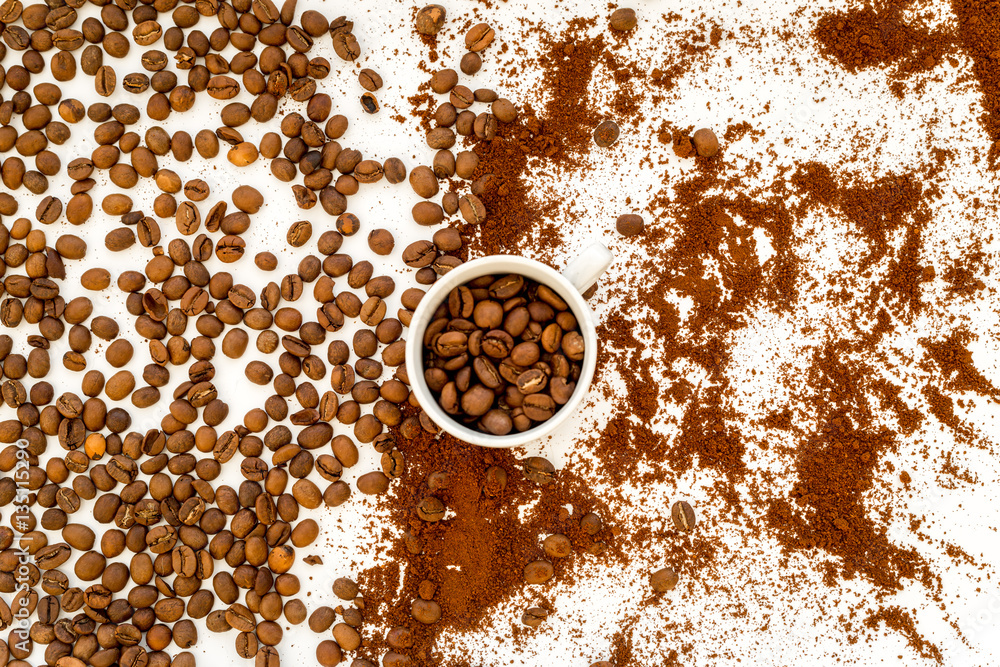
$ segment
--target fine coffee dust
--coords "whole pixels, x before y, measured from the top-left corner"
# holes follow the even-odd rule
[[[919,17],[935,6],[922,0],[882,0],[872,4],[857,4],[843,12],[830,12],[817,19],[814,35],[822,52],[852,72],[875,67],[887,68],[893,92],[901,98],[907,93],[901,81],[916,74],[928,74],[945,63],[954,68],[960,63],[953,55],[961,51],[972,60],[972,74],[978,82],[984,111],[980,120],[992,144],[984,148],[992,169],[1000,167],[1000,62],[996,57],[996,46],[1000,41],[1000,18],[989,0],[950,0],[951,13],[940,26],[927,26]]]
[[[926,199],[938,188],[917,175],[887,176],[867,183],[856,177],[839,177],[824,165],[808,163],[768,189],[783,194],[779,197],[749,198],[732,180],[719,188],[727,197],[708,195],[720,182],[717,165],[705,160],[699,174],[667,191],[652,205],[671,214],[666,229],[655,218],[640,242],[650,253],[667,246],[671,251],[642,266],[642,280],[652,287],[640,293],[622,286],[621,305],[605,317],[601,329],[604,368],[617,368],[628,393],[628,409],[610,420],[589,446],[596,456],[595,468],[614,478],[641,470],[644,481],[663,480],[666,469],[681,474],[693,465],[719,472],[716,500],[723,503],[722,515],[738,521],[746,502],[752,515],[765,510],[766,528],[788,551],[822,551],[834,557],[823,565],[827,587],[860,575],[882,591],[898,591],[906,580],[916,580],[934,597],[940,589],[937,572],[913,549],[896,546],[887,536],[888,508],[868,507],[872,492],[893,468],[879,463],[931,415],[953,426],[953,411],[940,405],[951,400],[930,384],[925,393],[936,398],[926,408],[901,397],[904,388],[884,379],[872,379],[877,366],[888,362],[877,350],[878,341],[926,307],[922,285],[935,275],[924,262],[921,232],[930,222]],[[785,382],[796,389],[815,428],[801,428],[787,409],[772,414],[766,427],[794,433],[793,485],[787,497],[767,499],[776,489],[745,473],[746,448],[737,425],[747,419],[728,404],[730,335],[751,322],[757,307],[790,313],[803,296],[799,293],[800,251],[792,226],[816,207],[839,215],[864,242],[857,262],[867,270],[884,265],[884,276],[851,286],[857,296],[841,303],[858,317],[877,308],[876,324],[853,340],[831,340],[818,348],[806,379],[785,375]],[[948,382],[991,397],[995,392],[962,351],[961,334],[948,339],[960,347],[945,354],[948,371],[939,373]],[[871,614],[902,634],[921,656],[940,657],[938,649],[921,638],[911,617],[897,610],[878,609]],[[663,399],[686,410],[671,441],[648,426]],[[649,351],[645,338],[634,335],[637,324],[652,333],[670,389],[660,392],[643,357]],[[762,273],[751,236],[740,231],[737,220],[766,229],[775,253]],[[673,367],[679,362],[695,362],[708,379],[696,388]],[[686,295],[692,303],[687,320],[682,324],[670,292]],[[939,470],[938,485],[947,489],[960,470],[948,465]],[[867,405],[872,401],[895,416],[895,425],[882,423]],[[666,130],[659,139],[677,145],[687,132]],[[751,488],[749,499],[733,493],[734,480]],[[932,312],[946,323],[945,303],[934,301]],[[626,534],[627,545],[639,547],[641,530]],[[718,277],[706,277],[706,261],[714,260]],[[709,560],[698,576],[716,575]],[[898,251],[889,240],[905,229]],[[856,639],[863,628],[844,625]],[[636,323],[630,313],[649,313]],[[868,357],[875,366],[850,359]],[[601,386],[609,397],[616,390]]]
[[[445,434],[438,438],[423,432],[414,439],[398,437],[396,443],[408,466],[404,483],[395,485],[386,501],[392,525],[403,534],[390,550],[391,561],[361,573],[359,582],[371,602],[365,616],[382,627],[409,627],[414,639],[412,653],[418,664],[437,664],[435,639],[441,632],[472,632],[495,620],[503,634],[506,622],[488,616],[499,604],[521,597],[525,608],[538,605],[533,588],[525,586],[523,569],[529,562],[547,558],[540,545],[546,535],[562,534],[569,538],[573,550],[567,557],[550,559],[555,570],[553,581],[572,584],[574,566],[584,559],[620,559],[614,520],[605,502],[591,491],[587,482],[571,470],[558,470],[551,482],[541,485],[526,478],[523,461],[519,461],[511,450],[483,448],[463,443]],[[428,626],[413,622],[410,607],[424,581],[433,582],[433,600],[441,606],[441,621]],[[430,495],[439,498],[447,509],[447,520],[437,522],[422,521],[413,508]],[[601,528],[590,533],[581,526],[581,518],[593,513],[600,517]],[[386,649],[382,641],[374,638],[368,647],[377,654]],[[522,506],[530,506],[526,514],[519,513]]]

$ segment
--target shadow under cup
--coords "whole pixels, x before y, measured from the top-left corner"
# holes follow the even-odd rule
[[[597,344],[595,317],[579,291],[563,274],[540,262],[516,256],[490,256],[471,261],[456,268],[439,278],[421,301],[411,321],[406,350],[407,369],[412,388],[421,407],[436,425],[458,439],[481,446],[503,448],[521,445],[537,440],[553,432],[574,413],[589,389],[596,368]],[[570,399],[556,411],[550,419],[526,431],[499,436],[478,431],[459,422],[441,408],[424,379],[424,334],[436,311],[453,289],[485,275],[503,276],[509,274],[518,274],[552,289],[566,302],[577,321],[585,346],[580,375]]]

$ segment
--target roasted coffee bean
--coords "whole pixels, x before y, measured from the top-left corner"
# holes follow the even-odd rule
[[[594,141],[600,148],[607,148],[617,142],[620,134],[619,126],[613,121],[607,120],[598,125],[593,134]]]
[[[432,4],[424,7],[417,12],[415,26],[417,32],[424,35],[432,36],[438,34],[443,26],[446,18],[446,11],[444,7],[436,4]]]
[[[610,18],[610,25],[612,29],[619,31],[629,31],[635,28],[637,24],[636,14],[634,10],[630,8],[620,8],[613,12]]]
[[[718,154],[720,147],[719,140],[713,131],[707,128],[703,128],[696,131],[691,139],[693,145],[699,156],[708,158],[713,157]]]
[[[411,614],[414,619],[423,624],[429,625],[437,622],[441,619],[442,613],[440,605],[432,600],[416,599],[411,604]]]
[[[619,216],[616,222],[616,229],[622,235],[627,237],[636,236],[642,234],[644,230],[644,221],[641,216],[633,214],[624,214]]]
[[[114,69],[107,65],[103,65],[97,71],[95,75],[95,89],[97,93],[103,97],[109,97],[115,90],[117,83],[116,75]]]
[[[544,583],[553,577],[554,571],[552,564],[547,561],[539,560],[530,563],[525,566],[523,574],[525,582],[531,585]]]
[[[659,593],[664,593],[674,589],[679,581],[679,576],[673,569],[666,567],[650,574],[650,585],[654,592]]]
[[[551,462],[544,458],[540,457],[530,457],[524,463],[524,469],[525,477],[536,484],[544,485],[549,483],[554,479],[555,469]]]
[[[685,532],[689,532],[693,530],[696,524],[696,519],[694,511],[690,504],[685,501],[679,501],[674,503],[671,509],[671,514],[674,525],[679,530]]]
[[[474,52],[478,52],[487,48],[492,42],[495,36],[494,30],[487,23],[481,23],[470,28],[465,37],[465,44],[469,51]]]
[[[533,607],[526,610],[522,615],[521,622],[525,625],[532,628],[537,628],[547,619],[548,613],[545,609],[538,607]]]
[[[482,58],[475,51],[464,54],[460,62],[460,69],[467,75],[471,76],[479,72],[482,67]]]
[[[359,74],[359,83],[366,91],[374,92],[382,88],[383,82],[381,77],[376,71],[369,69],[363,69]]]

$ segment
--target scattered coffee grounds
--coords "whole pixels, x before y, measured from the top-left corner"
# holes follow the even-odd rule
[[[994,169],[1000,166],[1000,62],[996,58],[996,46],[1000,41],[1000,18],[989,3],[982,0],[952,0],[951,5],[958,22],[958,41],[964,51],[973,61],[973,73],[980,85],[984,110],[981,121],[993,144],[989,147],[988,156],[989,163]]]
[[[525,103],[515,123],[498,129],[496,138],[488,142],[478,142],[474,149],[481,159],[474,176],[481,190],[474,183],[473,192],[479,195],[487,209],[496,214],[476,230],[464,229],[471,236],[469,249],[476,255],[516,253],[530,245],[537,250],[534,256],[542,258],[560,244],[561,234],[551,220],[559,210],[559,203],[531,193],[529,183],[531,172],[542,159],[547,166],[572,169],[591,148],[593,131],[600,121],[590,106],[588,91],[595,68],[606,51],[603,37],[583,37],[593,20],[578,18],[570,21],[569,26],[559,37],[542,37],[543,51],[531,64],[542,70],[543,86],[546,95],[537,113],[533,103]],[[622,100],[622,105],[631,109],[631,102]],[[517,76],[513,69],[509,76]]]
[[[986,156],[993,170],[1000,164],[1000,65],[995,57],[995,48],[1000,38],[1000,19],[985,0],[952,0],[950,6],[954,16],[954,27],[930,28],[919,22],[920,11],[925,5],[919,0],[883,0],[877,3],[824,15],[817,21],[814,33],[824,54],[836,60],[851,72],[874,67],[892,66],[888,73],[896,82],[892,89],[901,98],[905,93],[899,81],[916,73],[929,72],[947,60],[953,68],[959,63],[949,56],[960,49],[973,61],[972,73],[980,85],[984,112],[980,120],[992,143],[986,149]]]
[[[921,657],[932,660],[939,664],[943,664],[943,656],[940,649],[923,638],[917,628],[912,616],[905,611],[898,607],[888,607],[874,613],[864,620],[864,624],[869,628],[877,630],[882,625],[902,635],[906,640],[908,645]]]
[[[920,24],[916,14],[909,12],[916,3],[912,0],[890,1],[850,9],[844,12],[823,15],[816,23],[815,34],[824,54],[835,59],[851,72],[877,67],[896,66],[896,76],[905,76],[918,71],[932,70],[954,46],[947,33],[932,30]]]
[[[818,427],[815,433],[806,434],[796,453],[796,482],[788,500],[773,501],[767,513],[769,526],[777,532],[782,543],[787,549],[821,549],[839,560],[826,565],[826,582],[833,586],[838,579],[850,579],[859,573],[880,589],[900,589],[902,579],[916,579],[928,586],[935,586],[935,578],[915,551],[902,549],[890,543],[884,526],[873,523],[863,500],[871,490],[877,467],[884,456],[896,448],[896,435],[886,428],[876,428],[867,405],[865,379],[872,371],[866,367],[854,368],[844,360],[850,349],[843,344],[829,345],[816,353],[807,386],[817,393],[806,397],[814,407]]]
[[[359,583],[373,602],[367,616],[380,626],[407,628],[413,645],[409,652],[419,664],[441,664],[434,658],[436,637],[446,631],[474,631],[498,604],[519,597],[525,599],[524,608],[531,606],[535,591],[525,583],[525,566],[549,558],[557,581],[572,581],[571,568],[580,559],[610,559],[617,549],[614,525],[607,506],[590,492],[584,479],[562,469],[539,478],[533,471],[539,464],[531,459],[519,462],[511,450],[488,449],[464,444],[445,434],[438,439],[426,433],[412,439],[397,439],[397,446],[406,460],[408,484],[395,486],[387,500],[392,523],[404,532],[391,551],[392,562],[361,573]],[[440,606],[440,621],[428,624],[415,622],[412,606],[424,581],[433,582],[433,601]],[[564,558],[546,556],[541,546],[546,534],[566,535],[572,548]],[[449,514],[444,521],[428,521],[418,514],[429,498],[436,498]],[[375,639],[370,648],[377,653],[385,649],[384,641]],[[532,507],[524,516],[517,509],[530,501]]]

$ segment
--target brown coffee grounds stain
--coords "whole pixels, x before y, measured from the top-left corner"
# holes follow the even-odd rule
[[[499,605],[522,594],[530,598],[546,590],[546,585],[526,586],[522,570],[529,562],[546,558],[540,546],[544,536],[554,533],[566,534],[573,546],[573,553],[565,559],[549,559],[555,567],[554,582],[572,582],[571,569],[584,558],[612,558],[617,551],[616,530],[608,525],[612,515],[605,504],[589,490],[585,481],[570,470],[557,471],[554,482],[541,486],[525,478],[522,465],[510,450],[484,448],[463,443],[445,434],[439,438],[423,433],[411,441],[397,436],[397,446],[405,457],[407,469],[402,483],[394,484],[386,501],[391,525],[407,535],[393,544],[389,563],[362,572],[358,581],[371,605],[366,608],[366,617],[380,625],[409,627],[414,635],[414,646],[408,650],[416,665],[440,664],[436,652],[447,649],[436,645],[437,636],[444,630],[478,631]],[[427,626],[414,621],[409,612],[420,582],[426,579],[437,585],[434,600],[443,608],[440,622]],[[420,501],[431,494],[439,498],[449,510],[446,519],[433,523],[422,521],[414,511]],[[484,487],[485,471],[492,466],[502,468],[508,476],[505,487]],[[580,518],[594,511],[606,522],[604,528],[593,536],[580,527]],[[431,492],[426,481],[433,472],[447,473],[447,487]],[[381,638],[366,645],[371,657],[389,649]],[[522,520],[519,509],[530,504],[531,508]],[[588,556],[589,551],[606,552],[606,556]],[[419,554],[408,549],[409,545],[419,545]],[[566,512],[564,505],[572,505],[572,513]]]
[[[872,378],[868,387],[879,402],[880,407],[885,410],[891,410],[895,417],[899,431],[904,435],[910,435],[920,428],[924,421],[924,416],[918,409],[910,407],[901,397],[903,387],[899,386],[884,378]]]
[[[680,423],[680,431],[674,444],[667,454],[667,460],[672,470],[681,475],[696,465],[703,469],[712,469],[726,479],[717,483],[716,489],[726,500],[726,509],[736,514],[742,513],[742,501],[733,486],[746,475],[746,447],[741,434],[734,424],[738,423],[740,418],[736,411],[723,405],[724,387],[703,387],[689,404]]]
[[[430,92],[429,84],[425,83],[419,89],[425,92],[420,92],[407,98],[407,100],[411,106],[410,115],[419,121],[420,128],[425,132],[431,130],[434,126],[434,115],[438,105],[438,101],[434,95]]]
[[[995,4],[987,0],[951,0],[951,6],[958,23],[958,40],[962,50],[973,60],[973,74],[980,84],[984,113],[980,119],[983,126],[993,143],[988,150],[988,159],[992,169],[996,169],[1000,164],[1000,59],[998,49],[1000,42],[1000,15]]]
[[[918,13],[923,6],[920,0],[879,0],[875,3],[852,7],[844,12],[831,12],[820,17],[813,32],[822,52],[852,73],[875,67],[887,68],[893,92],[901,98],[905,93],[900,81],[915,74],[930,72],[947,58],[952,66],[958,66],[958,61],[948,56],[960,50],[973,61],[972,74],[980,85],[984,112],[980,120],[992,143],[986,150],[990,169],[1000,167],[1000,61],[997,50],[1000,39],[1000,14],[990,0],[951,0],[951,8],[955,18],[954,24],[944,28],[932,29],[921,20]],[[908,23],[904,13],[912,17]]]
[[[939,664],[943,664],[943,655],[937,646],[923,638],[916,626],[915,622],[911,615],[899,607],[892,606],[880,609],[870,614],[864,621],[865,626],[874,630],[883,625],[887,628],[899,633],[907,640],[907,644],[922,658],[933,660]]]
[[[922,394],[928,404],[930,413],[942,424],[946,426],[955,436],[961,444],[976,446],[978,440],[976,432],[968,425],[963,422],[955,413],[955,405],[953,399],[945,394],[939,388],[927,384],[922,390]],[[948,471],[942,470],[946,475]]]
[[[606,49],[602,54],[601,62],[610,75],[613,83],[613,94],[609,105],[611,109],[613,118],[618,123],[629,121],[633,123],[644,121],[644,117],[640,112],[640,107],[643,97],[637,88],[645,83],[646,74],[637,64],[626,60],[620,55]]]
[[[511,124],[500,124],[495,140],[475,144],[474,150],[480,158],[480,163],[473,176],[482,187],[474,186],[473,192],[483,201],[488,217],[478,226],[460,224],[459,228],[469,240],[466,248],[472,257],[498,254],[519,254],[527,247],[533,247],[543,257],[562,245],[562,235],[558,225],[552,221],[558,212],[559,202],[551,200],[544,201],[533,193],[531,185],[527,181],[532,156],[545,156],[555,150],[550,137],[529,104],[519,110],[518,118]]]
[[[992,269],[987,262],[986,254],[981,249],[976,249],[957,259],[943,272],[942,279],[949,284],[948,291],[950,298],[971,299],[980,291],[985,289],[986,285],[980,276],[989,277]]]
[[[605,44],[603,35],[588,37],[585,32],[597,24],[595,19],[575,18],[569,21],[567,29],[558,37],[545,37],[536,65],[542,71],[541,88],[548,96],[539,115],[539,119],[551,141],[551,149],[545,153],[551,164],[566,167],[577,167],[579,159],[589,151],[592,143],[592,131],[599,122],[600,114],[589,99],[588,90],[595,68],[604,54]]]
[[[860,575],[884,594],[900,590],[904,580],[916,581],[935,594],[940,588],[940,582],[927,563],[913,548],[902,548],[890,542],[887,532],[889,509],[866,508],[865,496],[880,484],[886,468],[880,462],[886,454],[895,452],[899,446],[896,433],[878,423],[868,404],[867,394],[885,392],[884,386],[871,391],[868,382],[874,371],[864,363],[850,360],[851,344],[846,341],[830,341],[816,351],[805,381],[806,393],[803,397],[816,421],[816,429],[801,434],[795,453],[794,484],[787,498],[777,498],[771,501],[766,514],[768,526],[788,552],[822,550],[835,559],[822,564],[825,584],[835,588],[840,580],[850,580]]]
[[[655,63],[649,77],[654,89],[663,92],[669,92],[675,89],[682,78],[701,61],[706,60],[713,47],[718,47],[726,35],[719,26],[700,24],[691,29],[681,31],[677,36],[676,44],[672,43],[667,47],[667,60]],[[669,23],[681,21],[685,18],[678,13],[672,12],[662,17]],[[705,32],[710,33],[706,44]],[[662,98],[658,95],[653,98],[658,101]],[[732,39],[732,33],[727,36]]]
[[[814,34],[824,55],[837,61],[850,72],[856,73],[863,69],[894,66],[893,77],[903,77],[918,72],[932,70],[953,48],[953,39],[945,32],[932,30],[923,24],[918,17],[913,17],[909,23],[903,15],[916,4],[914,0],[876,0],[875,3],[823,15],[816,23]]]
[[[945,380],[943,385],[946,390],[957,392],[971,392],[997,401],[1000,397],[1000,390],[991,383],[973,364],[972,354],[967,345],[975,339],[974,335],[965,329],[956,329],[940,340],[920,339],[920,345],[925,348],[929,357]],[[925,369],[930,370],[929,365],[925,363]]]
[[[852,185],[842,185],[829,167],[818,163],[809,163],[801,166],[791,178],[791,184],[804,198],[802,208],[818,205],[835,209],[854,225],[868,244],[869,252],[861,259],[857,268],[863,272],[882,260],[890,252],[889,239],[894,232],[912,222],[915,213],[922,202],[923,190],[919,177],[913,174],[885,176],[872,183],[860,183]]]

